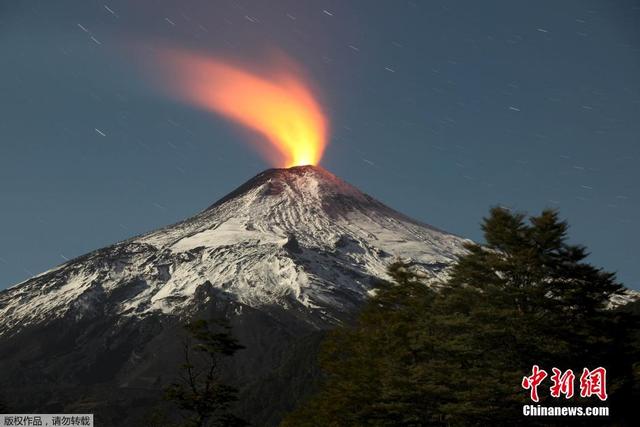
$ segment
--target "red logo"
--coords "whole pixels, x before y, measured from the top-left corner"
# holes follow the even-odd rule
[[[603,402],[608,398],[606,388],[606,368],[599,367],[592,370],[584,368],[580,378],[580,397],[587,398],[595,395]],[[550,389],[551,397],[558,398],[563,395],[567,399],[573,398],[574,390],[575,375],[570,368],[564,372],[557,368],[553,367],[552,370],[553,374],[550,378],[552,382]],[[525,390],[530,390],[530,397],[532,401],[539,402],[538,386],[546,379],[548,375],[546,371],[542,369],[537,365],[533,365],[531,375],[523,377],[522,386]]]
[[[583,369],[583,372],[580,378],[580,397],[590,397],[595,394],[601,401],[605,401],[607,399],[606,384],[606,369],[602,367],[599,367],[590,371],[586,368]]]
[[[563,373],[559,368],[552,368],[553,374],[551,377],[553,384],[550,388],[551,396],[557,398],[561,396],[559,395],[564,395],[566,399],[570,399],[574,394],[574,384],[575,376],[572,370],[569,369]]]
[[[539,369],[538,365],[534,365],[532,369],[532,375],[528,377],[523,377],[522,384],[523,389],[530,389],[530,397],[532,401],[537,402],[539,401],[538,393],[537,388],[540,383],[547,377],[547,372]]]

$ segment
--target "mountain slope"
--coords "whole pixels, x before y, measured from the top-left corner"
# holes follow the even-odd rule
[[[412,220],[375,200],[321,168],[306,166],[287,169],[274,169],[263,172],[201,213],[180,223],[91,253],[0,293],[0,334],[8,333],[17,327],[45,322],[73,311],[78,319],[101,310],[124,316],[144,316],[152,313],[179,314],[191,303],[197,288],[207,283],[241,303],[254,307],[275,304],[312,313],[308,321],[332,321],[338,312],[351,310],[366,295],[374,278],[385,278],[388,264],[399,257],[409,260],[435,276],[461,252],[463,240]]]
[[[238,413],[256,425],[276,425],[283,414],[308,393],[317,372],[314,356],[324,330],[353,316],[376,280],[386,277],[386,267],[400,256],[433,279],[445,274],[446,267],[463,251],[464,240],[413,220],[389,208],[321,168],[308,166],[264,171],[199,214],[177,224],[89,253],[0,293],[0,390],[15,413],[39,413],[92,412],[100,425],[142,425],[147,409],[161,403],[161,388],[176,377],[181,362],[181,324],[188,316],[229,319],[235,335],[245,347],[223,369],[226,380],[240,388]]]

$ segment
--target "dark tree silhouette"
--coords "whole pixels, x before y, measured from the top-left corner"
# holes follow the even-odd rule
[[[319,359],[326,376],[316,395],[302,405],[283,422],[283,426],[380,426],[403,425],[469,426],[484,425],[509,426],[520,424],[567,425],[568,419],[522,417],[522,405],[531,402],[520,382],[535,363],[551,372],[552,367],[579,372],[584,368],[606,367],[611,418],[593,420],[598,425],[632,425],[635,415],[633,401],[638,399],[637,389],[639,351],[638,334],[638,315],[631,310],[611,309],[611,297],[623,293],[623,288],[611,274],[583,262],[587,254],[585,248],[567,243],[567,224],[553,211],[545,211],[527,221],[524,215],[497,208],[483,221],[486,245],[468,244],[468,252],[452,269],[450,279],[435,290],[426,285],[407,265],[396,263],[389,270],[394,282],[382,284],[363,309],[356,323],[333,331],[325,341]],[[546,383],[540,390],[543,405],[602,406],[602,402],[576,397],[570,400],[549,397]]]
[[[197,427],[210,426],[230,427],[248,425],[245,421],[233,415],[230,410],[232,403],[237,400],[237,390],[221,381],[219,369],[221,357],[230,357],[237,351],[243,348],[230,333],[230,328],[226,322],[217,322],[213,327],[206,320],[195,320],[185,325],[188,335],[183,344],[183,352],[184,362],[182,366],[180,379],[166,388],[166,398],[175,403],[182,412],[187,414],[184,425]]]

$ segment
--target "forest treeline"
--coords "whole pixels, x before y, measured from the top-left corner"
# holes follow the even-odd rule
[[[613,274],[588,264],[586,247],[568,243],[568,224],[550,209],[532,217],[495,207],[482,222],[485,244],[467,243],[467,252],[451,270],[447,282],[429,283],[412,265],[398,262],[389,267],[390,282],[381,282],[354,322],[327,333],[318,356],[322,373],[315,392],[284,418],[282,427],[433,426],[592,425],[631,426],[637,420],[635,404],[640,401],[640,301],[617,305],[611,304],[627,292]],[[148,425],[227,426],[248,425],[232,413],[238,390],[221,382],[218,370],[221,358],[230,357],[242,347],[232,336],[228,325],[195,321],[188,324],[180,379],[167,388],[166,397],[183,417],[157,417]],[[607,417],[587,418],[524,417],[523,405],[534,404],[544,406],[605,406],[610,409]],[[593,396],[581,397],[584,379],[580,376],[583,370],[606,369],[606,377]],[[567,383],[553,397],[551,376],[554,368],[564,373],[571,369],[574,394],[568,399]],[[537,387],[538,403],[524,386],[535,364],[549,374]]]
[[[339,328],[328,335],[319,356],[324,375],[319,384],[317,392],[284,420],[282,426],[467,426],[560,425],[593,423],[597,425],[634,425],[640,395],[638,385],[640,374],[640,345],[638,302],[615,308],[611,304],[612,298],[625,293],[613,274],[595,267],[584,261],[588,254],[584,247],[568,243],[568,225],[555,211],[547,210],[533,217],[496,207],[482,223],[486,244],[467,244],[468,253],[453,267],[449,281],[438,286],[425,286],[425,280],[408,265],[397,263],[390,267],[391,281],[380,285],[354,324]],[[534,364],[550,374],[538,388],[540,406],[609,406],[610,416],[592,419],[575,418],[524,417],[522,405],[533,404],[529,391],[523,388],[523,378],[531,374]],[[603,401],[596,397],[582,398],[579,391],[580,376],[584,368],[592,369],[605,367],[607,400]],[[551,397],[550,388],[553,367],[565,372],[570,368],[576,375],[574,397]]]

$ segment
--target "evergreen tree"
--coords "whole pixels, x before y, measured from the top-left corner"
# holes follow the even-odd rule
[[[638,315],[609,308],[610,298],[623,290],[613,275],[585,263],[586,249],[567,243],[567,223],[559,220],[556,212],[546,211],[527,222],[524,215],[497,208],[483,221],[486,245],[468,244],[468,253],[452,268],[450,280],[437,290],[427,287],[405,264],[394,264],[389,271],[394,283],[382,284],[361,313],[356,324],[335,330],[325,342],[319,359],[327,376],[315,396],[299,408],[284,421],[283,426],[507,425],[541,422],[548,425],[554,420],[522,417],[522,404],[531,402],[520,384],[523,376],[529,374],[534,363],[545,368],[573,369],[579,377],[582,368],[606,367],[608,371],[609,405],[616,422],[629,417],[634,392],[633,379],[637,372],[638,348]],[[548,397],[548,391],[541,387],[540,393],[549,405],[601,405],[576,398],[568,401]],[[565,417],[558,424],[568,424]]]
[[[231,356],[238,350],[243,348],[231,334],[229,326],[225,323],[219,322],[217,330],[213,329],[206,320],[195,320],[184,326],[189,334],[183,345],[184,361],[180,380],[167,387],[166,392],[166,398],[176,404],[180,410],[187,413],[185,426],[193,427],[216,426],[225,427],[246,426],[246,422],[233,415],[230,411],[231,404],[237,400],[237,391],[234,387],[224,384],[221,380],[218,372],[221,358]]]

